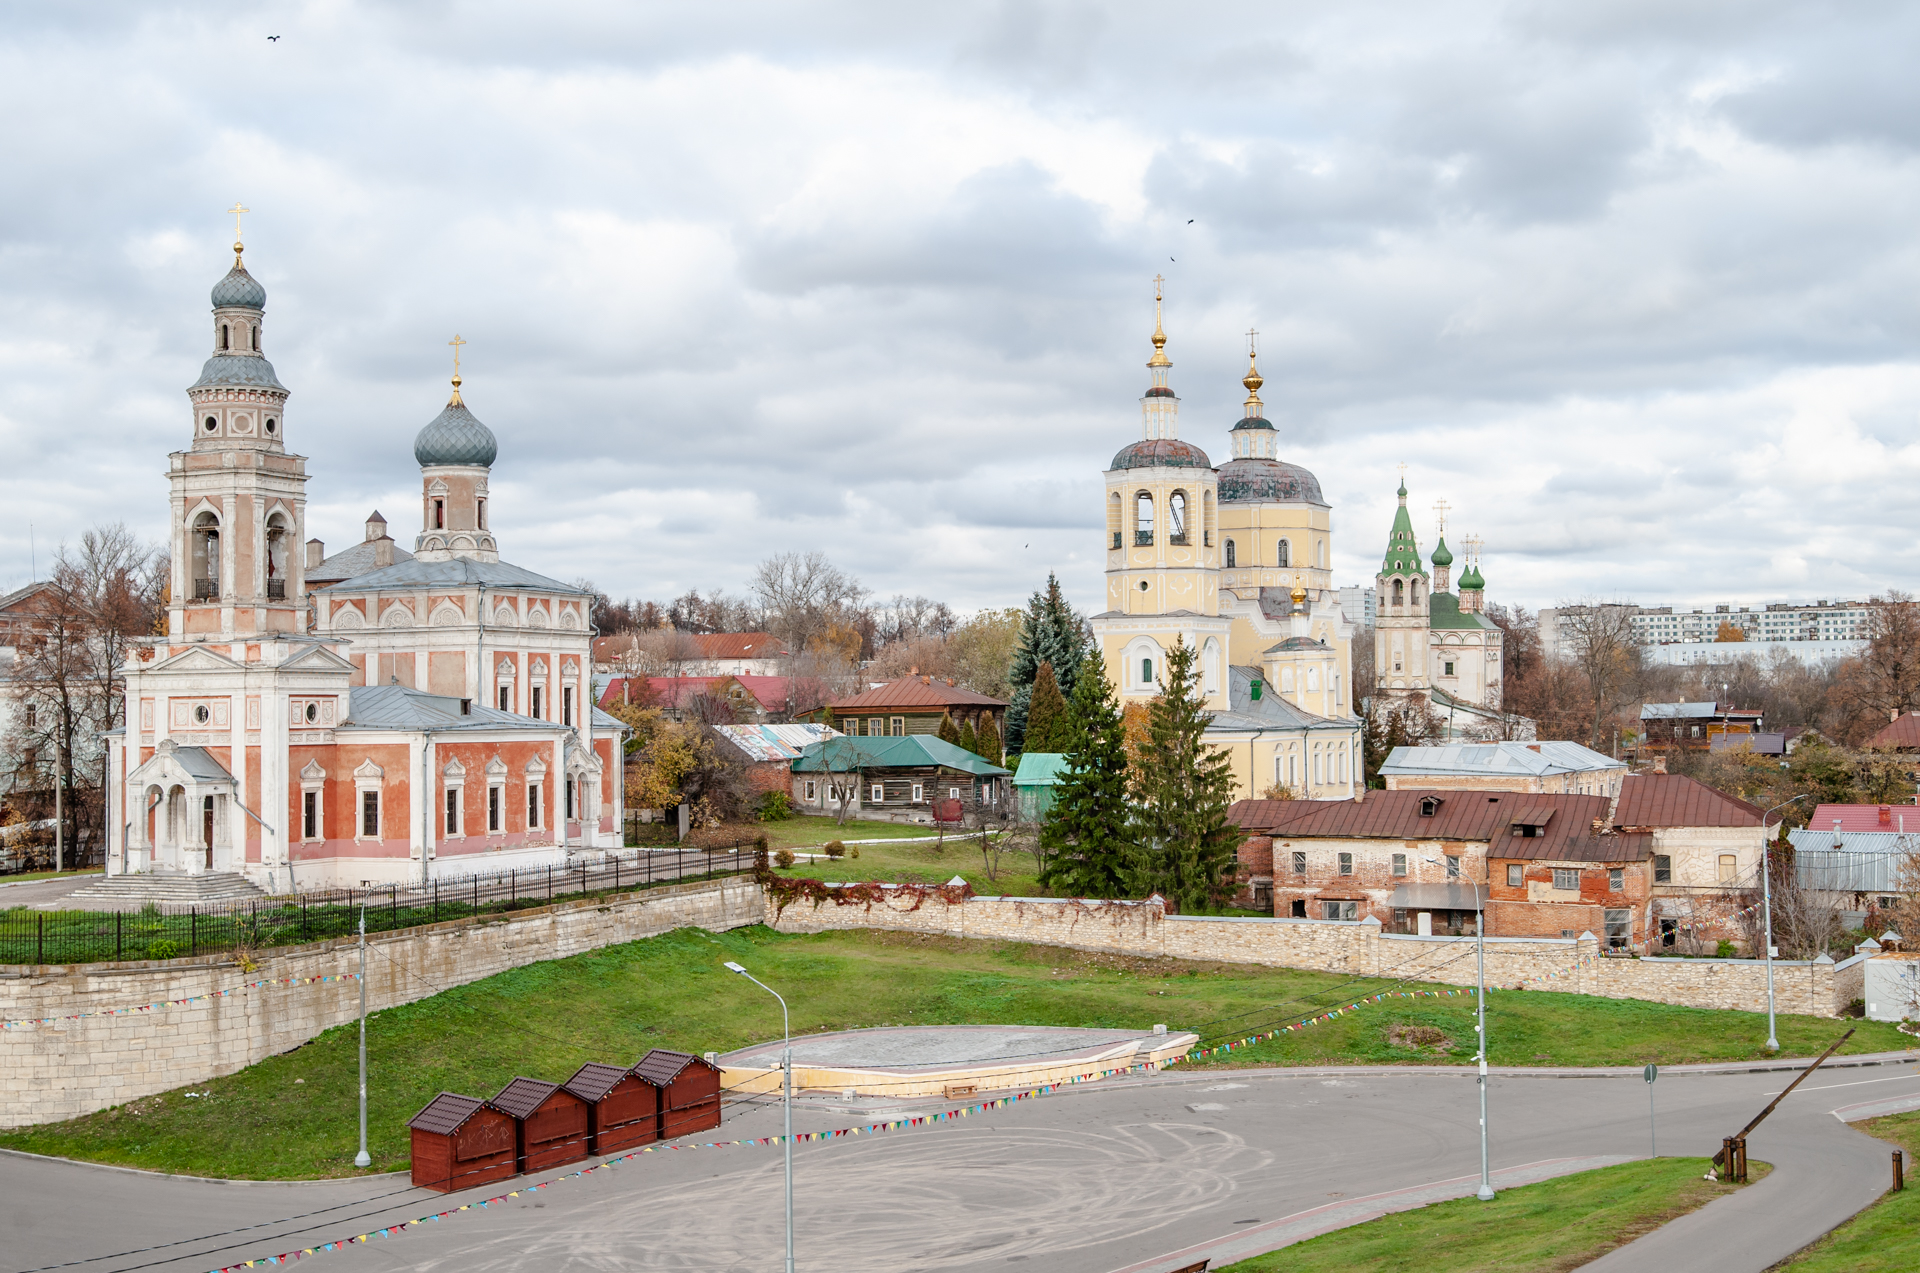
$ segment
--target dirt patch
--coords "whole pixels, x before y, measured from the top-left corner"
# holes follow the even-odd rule
[[[1436,1027],[1417,1025],[1394,1025],[1388,1031],[1387,1038],[1390,1046],[1413,1049],[1429,1049],[1443,1053],[1452,1047],[1452,1041],[1445,1033]]]

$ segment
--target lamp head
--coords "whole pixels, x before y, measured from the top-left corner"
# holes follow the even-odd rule
[[[722,964],[726,969],[736,974],[745,975],[747,971],[744,967],[734,962],[729,961]]]

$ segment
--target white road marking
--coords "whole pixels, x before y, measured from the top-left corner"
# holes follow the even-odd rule
[[[1920,1078],[1920,1072],[1881,1078],[1820,1085],[1798,1089],[1802,1091],[1814,1091],[1827,1089]],[[1762,1095],[1778,1095],[1778,1092],[1767,1092]]]

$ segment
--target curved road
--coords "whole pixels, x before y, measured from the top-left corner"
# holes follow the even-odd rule
[[[1409,1068],[1176,1072],[1090,1083],[951,1123],[796,1147],[799,1268],[873,1273],[1027,1267],[1058,1273],[1160,1273],[1209,1256],[1216,1266],[1378,1213],[1472,1192],[1478,1169],[1476,1088],[1470,1071]],[[472,1272],[524,1269],[764,1270],[778,1267],[783,1233],[778,1148],[724,1148],[654,1153],[508,1201],[313,1260],[349,1266]],[[403,1176],[287,1185],[203,1182],[0,1154],[0,1266],[7,1270],[194,1273],[357,1234],[505,1191],[502,1185],[448,1198],[410,1188]],[[1750,1138],[1751,1157],[1776,1165],[1768,1178],[1597,1262],[1593,1268],[1710,1267],[1721,1273],[1763,1269],[1868,1205],[1889,1183],[1888,1149],[1840,1120],[1920,1106],[1920,1070],[1911,1054],[1864,1066],[1858,1057],[1822,1068]],[[1504,1185],[1647,1154],[1647,1093],[1638,1071],[1497,1071],[1490,1090],[1494,1164]],[[1794,1077],[1786,1067],[1768,1072],[1668,1069],[1657,1083],[1662,1153],[1708,1155]],[[940,1104],[806,1099],[795,1112],[800,1131],[841,1127],[940,1108]],[[722,1135],[730,1139],[778,1133],[777,1103],[732,1105]]]

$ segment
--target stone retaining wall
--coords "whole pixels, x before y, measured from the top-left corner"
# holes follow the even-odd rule
[[[878,928],[1017,941],[1143,956],[1255,964],[1466,985],[1476,980],[1476,939],[1383,934],[1376,919],[1355,922],[1167,915],[1161,903],[982,897],[950,904],[930,894],[914,909],[915,895],[904,893],[890,903],[876,906],[794,903],[781,914],[770,900],[766,922],[784,931]],[[1488,985],[1650,1000],[1688,1006],[1765,1011],[1766,975],[1763,963],[1741,960],[1602,957],[1592,933],[1576,938],[1487,938],[1486,973]],[[1774,962],[1776,1006],[1782,1012],[1835,1017],[1859,991],[1836,981],[1833,961],[1824,957],[1812,962]]]
[[[228,996],[143,1013],[92,1017],[0,1029],[0,1127],[57,1121],[229,1073],[300,1045],[328,1028],[355,1020],[359,1009],[359,983],[343,982],[239,989]],[[390,1008],[510,969],[692,926],[718,931],[758,923],[766,903],[760,885],[747,877],[563,903],[504,916],[459,920],[367,938],[368,1010]],[[359,968],[354,938],[257,952],[258,969],[245,973],[232,958],[56,966],[0,966],[0,1021],[33,1020],[194,998],[260,980],[350,974]]]

